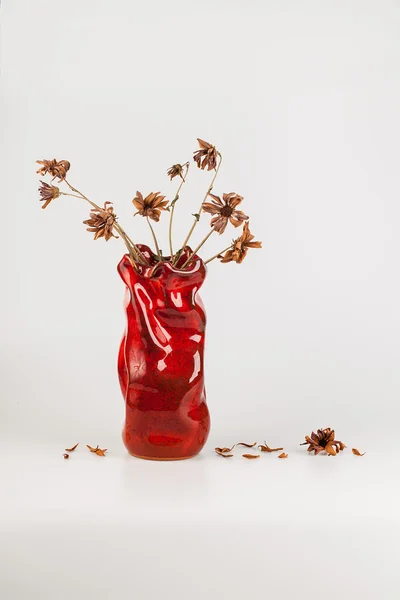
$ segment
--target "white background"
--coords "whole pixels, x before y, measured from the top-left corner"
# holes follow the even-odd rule
[[[399,192],[400,84],[400,2],[386,0],[140,1],[134,0],[2,0],[1,147],[2,250],[0,450],[1,502],[0,524],[1,600],[39,600],[139,598],[237,598],[260,593],[274,599],[335,598],[399,599],[398,435],[400,378]],[[176,187],[165,175],[171,163],[188,161],[196,147],[196,136],[214,143],[225,158],[214,191],[241,193],[255,238],[263,240],[263,250],[252,250],[242,265],[212,263],[201,294],[208,313],[206,382],[213,427],[209,443],[198,458],[181,463],[161,464],[128,458],[120,438],[124,409],[116,374],[117,350],[124,326],[123,287],[115,268],[124,250],[120,240],[94,242],[81,223],[88,215],[87,206],[74,199],[58,199],[42,212],[38,198],[35,160],[54,157],[71,161],[70,181],[96,202],[113,201],[121,223],[135,240],[150,243],[149,233],[130,203],[137,189],[145,193],[160,190],[172,199]],[[307,432],[325,426],[335,427],[339,439],[368,453],[361,459],[348,454],[332,459],[310,457],[298,446]],[[175,245],[182,241],[210,179],[194,165],[176,210]],[[279,462],[274,454],[249,463],[237,455],[229,461],[213,455],[213,446],[231,444],[241,438],[285,446],[290,459]],[[205,259],[229,244],[231,231],[223,239],[211,239],[203,253]],[[84,443],[110,448],[106,460],[87,454]],[[69,461],[62,461],[62,449],[80,440],[82,446]],[[203,219],[193,239],[196,243],[206,234],[209,220]],[[167,220],[157,228],[166,251]]]

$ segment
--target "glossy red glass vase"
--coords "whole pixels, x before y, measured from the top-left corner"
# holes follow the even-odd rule
[[[210,422],[204,385],[203,360],[206,317],[198,292],[205,278],[207,268],[197,255],[183,271],[173,267],[170,262],[158,262],[157,258],[147,246],[138,245],[151,266],[133,265],[126,254],[118,265],[119,272],[127,287],[125,299],[127,326],[121,343],[118,361],[118,369],[121,388],[126,404],[126,418],[123,431],[123,441],[130,454],[141,458],[157,460],[175,460],[193,457],[202,449],[208,437]],[[183,265],[191,251],[187,247],[180,258],[177,266]]]

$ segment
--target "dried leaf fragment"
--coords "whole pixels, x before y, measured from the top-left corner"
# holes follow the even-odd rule
[[[63,458],[65,459],[69,459],[69,454],[65,453],[64,455],[63,453]]]
[[[365,455],[365,451],[364,453],[360,453],[360,451],[358,449],[354,448],[352,448],[352,453],[357,456],[363,456]]]
[[[279,456],[278,454],[278,458],[283,459],[284,459],[288,458],[288,454],[284,452],[282,452]]]
[[[253,454],[243,454],[242,456],[247,459],[256,459],[260,457],[260,456],[258,453],[257,455]]]
[[[96,448],[91,447],[90,445],[86,445],[90,452],[97,454],[99,456],[105,456],[105,451],[106,453],[107,449],[100,449],[98,445],[97,446]]]
[[[65,452],[72,452],[76,449],[79,444],[78,442],[77,444],[70,448],[65,449]]]
[[[235,445],[239,446],[243,446],[248,448],[252,448],[256,446],[257,442],[256,442],[252,444],[247,443],[243,442],[240,442]]]
[[[259,445],[258,447],[262,452],[266,452],[271,453],[271,452],[280,451],[284,449],[283,447],[274,448],[270,448],[267,444],[268,443],[264,442],[264,445]]]

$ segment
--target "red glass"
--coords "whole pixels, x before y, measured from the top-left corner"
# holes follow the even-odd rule
[[[126,419],[123,431],[123,441],[130,454],[142,458],[157,460],[175,460],[193,457],[201,450],[207,439],[210,427],[210,420],[204,385],[203,363],[206,317],[198,292],[205,278],[206,268],[203,262],[197,255],[184,270],[179,270],[167,262],[158,262],[151,249],[144,245],[138,245],[139,249],[146,257],[151,266],[132,265],[128,256],[124,256],[118,266],[119,273],[127,286],[125,300],[127,327],[121,343],[118,361],[118,369],[121,388],[126,404]],[[187,246],[179,259],[178,266],[183,265],[191,251]]]

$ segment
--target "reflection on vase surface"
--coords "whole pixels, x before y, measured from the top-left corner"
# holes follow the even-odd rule
[[[124,443],[130,453],[141,458],[164,460],[184,459],[196,455],[203,447],[208,437],[210,422],[204,385],[204,342],[206,319],[204,309],[198,293],[206,274],[206,268],[202,260],[196,256],[183,271],[166,262],[158,262],[151,250],[145,245],[137,245],[151,265],[133,267],[128,256],[124,256],[118,266],[119,273],[127,286],[125,300],[127,326],[119,350],[118,369],[121,388],[126,404],[126,419],[123,432]],[[191,251],[188,247],[182,253],[177,266],[184,264]]]

